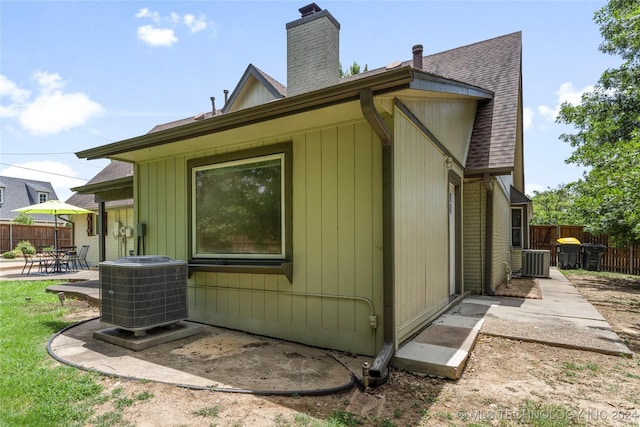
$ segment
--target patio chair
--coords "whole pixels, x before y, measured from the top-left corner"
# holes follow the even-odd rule
[[[34,259],[34,256],[30,254],[23,254],[24,259],[25,263],[22,270],[21,274],[25,274],[25,270],[28,265],[28,269],[26,274],[29,275],[34,263],[38,263],[38,271],[42,273],[43,267],[43,263],[42,259]]]
[[[68,258],[68,262],[71,267],[77,270],[78,265],[82,269],[89,269],[88,263],[86,259],[87,254],[90,247],[89,245],[83,245],[78,253],[73,252],[69,254]]]
[[[78,271],[76,257],[78,256],[74,250],[67,250],[60,258],[59,260],[61,268],[63,268],[67,271]]]

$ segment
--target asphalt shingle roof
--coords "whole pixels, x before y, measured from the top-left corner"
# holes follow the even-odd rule
[[[423,57],[423,67],[425,71],[480,87],[494,92],[493,100],[479,103],[466,165],[468,170],[498,168],[514,168],[518,127],[518,119],[521,89],[521,57],[522,35],[520,31],[447,51]]]
[[[493,169],[510,170],[515,167],[516,145],[519,135],[518,123],[521,106],[521,67],[522,35],[520,31],[423,57],[423,71],[450,80],[478,87],[493,92],[494,96],[492,100],[479,102],[466,163],[467,173],[475,171],[485,171]],[[210,112],[183,119],[158,125],[148,133],[152,133],[192,123],[220,115],[222,111],[218,110],[214,113]],[[286,87],[251,64],[250,69],[260,74],[269,85],[282,95],[286,96]],[[385,72],[387,68],[384,67],[341,79],[338,84]],[[402,62],[402,65],[413,65],[413,59]]]
[[[116,160],[112,160],[108,165],[89,181],[86,185],[102,183],[133,175],[133,164]],[[91,194],[84,194],[74,193],[66,202],[85,209],[94,210],[98,210],[98,205],[95,201],[95,195]],[[116,207],[124,207],[133,206],[133,199],[126,199],[124,200],[112,201],[104,203],[107,208]]]
[[[32,180],[19,178],[0,176],[0,185],[3,189],[3,202],[0,206],[0,218],[4,220],[12,220],[20,214],[16,212],[12,210],[35,204],[39,202],[38,193],[48,193],[48,200],[56,200],[57,196],[50,182]],[[37,214],[30,214],[36,221],[53,221],[53,215]]]

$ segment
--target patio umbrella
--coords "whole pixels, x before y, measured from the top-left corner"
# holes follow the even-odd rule
[[[84,214],[91,213],[91,211],[86,209],[69,204],[56,200],[50,200],[48,201],[21,208],[15,209],[12,211],[30,214],[47,214],[54,215],[54,225],[55,229],[54,234],[54,249],[58,250],[58,238],[57,215],[63,215]]]

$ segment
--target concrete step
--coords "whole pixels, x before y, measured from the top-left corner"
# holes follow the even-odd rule
[[[452,379],[458,379],[461,375],[467,360],[475,344],[484,320],[483,318],[469,317],[456,314],[457,310],[454,308],[434,321],[429,327],[400,348],[396,352],[392,362],[394,366],[413,372]]]

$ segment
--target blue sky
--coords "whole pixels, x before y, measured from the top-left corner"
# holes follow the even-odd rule
[[[75,152],[144,134],[157,124],[195,115],[211,109],[210,96],[216,96],[216,108],[222,108],[225,89],[232,91],[250,62],[286,85],[286,23],[295,20],[306,1],[160,1],[0,1],[0,174],[52,182],[61,201],[72,195],[70,188],[84,184],[108,164],[108,160],[84,160],[76,158]],[[555,124],[554,118],[560,101],[578,101],[581,92],[595,83],[604,69],[618,65],[619,59],[598,52],[601,37],[592,15],[606,3],[601,1],[413,1],[316,1],[318,6],[329,10],[340,23],[340,57],[344,68],[355,61],[372,69],[395,61],[410,59],[413,44],[423,44],[425,55],[518,31],[523,31],[523,93],[525,112],[525,177],[527,193],[579,179],[583,170],[563,162],[573,150],[557,137],[573,129]]]

